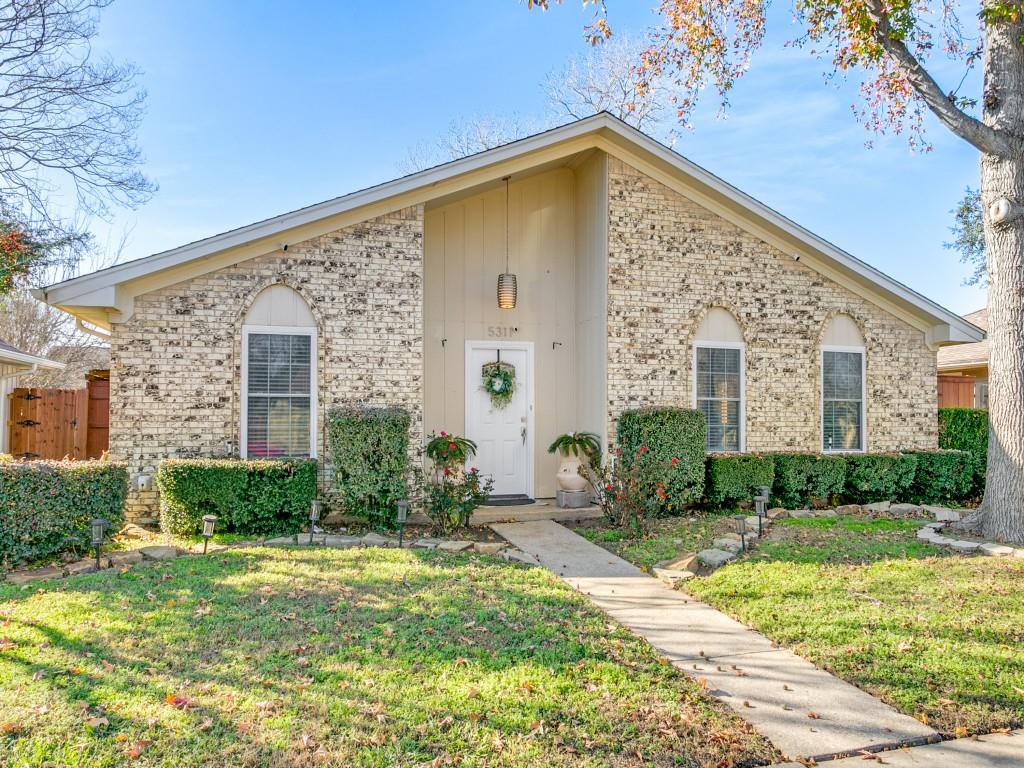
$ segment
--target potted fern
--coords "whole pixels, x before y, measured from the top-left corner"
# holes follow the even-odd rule
[[[581,466],[586,472],[596,462],[600,461],[601,448],[598,436],[594,433],[582,431],[568,433],[558,436],[549,447],[548,452],[553,454],[558,453],[562,458],[556,477],[557,486],[564,491],[582,491],[587,488],[589,480],[581,471]]]

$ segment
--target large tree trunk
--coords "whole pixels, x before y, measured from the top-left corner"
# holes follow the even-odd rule
[[[981,184],[989,278],[988,317],[990,356],[989,379],[989,441],[986,491],[981,511],[984,535],[1011,542],[1024,543],[1024,158],[1018,154],[1009,156],[981,155]],[[1013,135],[1024,136],[1024,46],[1021,42],[1024,22],[1013,23],[986,24],[984,75],[984,123]]]

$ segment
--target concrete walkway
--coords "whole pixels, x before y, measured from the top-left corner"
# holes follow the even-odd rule
[[[971,737],[910,748],[903,748],[881,754],[882,764],[894,768],[1008,768],[1024,765],[1024,729],[1004,734],[992,734],[975,738]],[[878,764],[873,762],[865,762],[863,755],[839,760],[828,764],[830,768],[862,768]],[[802,763],[777,764],[770,768],[806,768]]]
[[[832,676],[716,610],[666,586],[629,563],[551,521],[493,524],[494,531],[561,577],[609,615],[647,641],[686,674],[705,682],[710,693],[723,701],[771,741],[788,759],[811,758],[820,761],[832,757],[938,740],[936,732],[912,718],[899,713],[863,691]]]

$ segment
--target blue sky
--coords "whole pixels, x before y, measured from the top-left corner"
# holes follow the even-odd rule
[[[103,16],[98,47],[116,58],[138,64],[149,107],[138,138],[146,158],[144,171],[161,186],[153,200],[136,211],[120,211],[109,225],[95,225],[102,240],[130,232],[121,260],[142,256],[399,176],[410,149],[441,134],[454,121],[475,115],[547,116],[543,77],[586,49],[580,28],[591,16],[573,0],[545,14],[527,10],[521,0],[483,0],[473,3],[313,1],[300,3],[118,0]],[[781,46],[796,30],[783,7],[771,12],[768,42],[732,95],[729,116],[719,120],[713,100],[697,115],[694,131],[682,131],[674,149],[815,232],[953,310],[964,313],[984,304],[983,291],[960,286],[967,269],[941,243],[949,238],[950,213],[968,184],[977,186],[977,153],[931,122],[932,154],[912,154],[903,138],[875,139],[873,150],[864,146],[870,137],[851,117],[856,88],[824,84],[823,65],[805,52]],[[609,2],[616,31],[638,34],[648,25],[653,0]],[[952,70],[942,73],[945,85],[960,78]]]

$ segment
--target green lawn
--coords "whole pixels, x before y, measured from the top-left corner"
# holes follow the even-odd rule
[[[686,552],[692,552],[708,547],[717,530],[733,530],[733,523],[723,514],[690,518],[665,518],[653,521],[646,532],[638,534],[628,530],[610,527],[605,524],[578,526],[575,530],[578,534],[648,571],[658,563]]]
[[[920,521],[839,518],[779,521],[759,551],[704,578],[689,580],[681,588],[747,623],[797,653],[952,736],[1024,726],[1024,560],[944,555],[913,537]]]
[[[769,745],[652,651],[542,569],[529,569],[493,559],[403,550],[327,550],[235,549],[215,554],[20,588],[0,585],[0,766],[294,766],[316,764],[347,766],[655,766],[762,765],[779,757]]]

